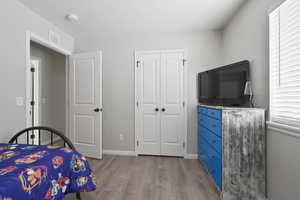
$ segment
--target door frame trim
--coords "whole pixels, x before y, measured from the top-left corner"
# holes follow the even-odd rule
[[[139,153],[138,148],[139,148],[137,144],[138,142],[138,125],[137,127],[138,121],[138,109],[136,103],[138,102],[137,93],[137,79],[138,71],[137,73],[138,65],[138,56],[141,54],[163,53],[165,53],[182,52],[184,56],[184,60],[186,60],[187,61],[188,57],[188,51],[185,47],[185,49],[164,50],[153,50],[147,51],[141,50],[135,50],[134,55],[134,88],[134,97],[135,95],[134,102],[134,106],[135,110],[134,115],[134,124],[135,122],[134,129],[134,135],[135,140],[134,145],[134,151],[137,156]],[[184,111],[184,130],[183,136],[185,145],[184,148],[184,153],[183,157],[185,157],[188,155],[187,152],[187,145],[188,147],[187,140],[188,131],[187,126],[188,121],[187,112],[187,106],[188,108],[187,100],[188,100],[187,96],[187,92],[188,86],[187,88],[188,81],[187,83],[188,67],[188,62],[186,62],[185,61],[183,76],[184,74],[183,87],[184,88],[183,95],[183,101],[185,102]]]
[[[37,57],[31,56],[30,61],[30,63],[33,59],[34,60],[38,62],[38,67],[35,72],[36,72],[35,77],[34,75],[35,79],[35,83],[40,82],[40,75],[41,75],[40,73],[42,61],[41,59]],[[36,126],[40,126],[40,119],[39,121],[40,116],[35,114],[35,118],[34,123],[38,125]],[[41,85],[37,84],[37,93],[35,90],[35,94],[39,95],[37,97],[39,101],[40,101],[40,92],[39,94],[40,90],[40,86]],[[37,108],[37,112],[38,114],[41,110],[40,102],[38,102],[35,102],[35,107]],[[32,89],[32,84],[29,85],[30,89],[31,91]],[[30,74],[28,74],[32,79],[32,74],[29,72],[28,72]],[[32,124],[31,122],[30,120],[30,124]]]
[[[31,77],[30,70],[31,66],[30,62],[31,58],[31,54],[30,53],[31,47],[30,42],[34,42],[59,53],[64,55],[66,58],[66,63],[65,67],[66,71],[65,77],[66,75],[66,102],[69,98],[69,86],[68,82],[69,78],[69,73],[68,75],[69,68],[68,63],[69,65],[69,56],[72,55],[72,52],[61,47],[45,39],[39,35],[28,30],[24,33],[26,34],[25,39],[26,58],[25,77],[25,88],[26,86],[25,93],[25,116],[26,122],[25,126],[27,127],[31,127],[31,119],[29,113],[31,109],[30,103],[29,103],[31,100],[30,96],[31,92],[30,90],[31,86],[30,87],[31,81],[30,83]],[[66,120],[66,127],[65,133],[68,138],[69,136],[69,124],[68,120]],[[68,103],[67,101],[65,114],[67,119],[68,119],[69,111],[69,101]],[[37,136],[36,139],[37,141]]]

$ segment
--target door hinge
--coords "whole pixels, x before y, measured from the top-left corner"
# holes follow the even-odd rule
[[[185,145],[186,145],[184,141],[183,143],[183,149],[185,149]]]
[[[137,146],[139,146],[139,141],[137,140],[136,144],[137,142]]]
[[[183,106],[184,108],[186,104],[184,100],[183,102]]]
[[[186,59],[183,59],[183,65],[184,67],[187,61]]]
[[[33,67],[31,67],[30,70],[31,72],[35,72],[35,68]]]
[[[139,61],[137,61],[136,63],[137,69],[139,67],[141,62]]]
[[[139,102],[136,102],[136,106],[139,107]]]

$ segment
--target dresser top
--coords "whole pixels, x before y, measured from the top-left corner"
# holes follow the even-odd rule
[[[263,111],[261,110],[265,111],[266,110],[262,108],[258,108],[242,107],[234,107],[218,106],[214,106],[202,104],[198,104],[198,106],[203,107],[214,109],[223,110],[235,110],[239,111],[248,110],[258,110]]]

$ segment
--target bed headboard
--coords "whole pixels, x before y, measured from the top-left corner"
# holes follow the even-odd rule
[[[67,143],[67,145],[72,149],[75,150],[75,147],[69,139],[64,135],[58,131],[52,128],[40,126],[36,126],[38,127],[33,127],[27,128],[19,132],[13,136],[9,142],[10,144],[14,144],[14,143],[18,144],[18,138],[21,136],[26,135],[26,140],[27,144],[30,144],[34,145],[34,142],[37,134],[39,139],[38,140],[38,145],[41,145],[41,135],[43,134],[50,133],[50,144],[53,145],[54,140],[53,142],[54,135],[55,135],[62,139],[65,147]]]

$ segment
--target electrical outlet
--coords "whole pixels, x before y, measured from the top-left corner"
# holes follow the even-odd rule
[[[120,140],[123,141],[124,139],[124,135],[122,134],[120,134]]]

